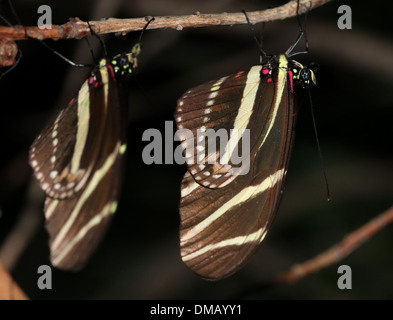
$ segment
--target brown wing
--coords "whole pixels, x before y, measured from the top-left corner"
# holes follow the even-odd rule
[[[248,260],[257,248],[269,229],[278,208],[281,196],[293,138],[294,114],[293,96],[286,83],[286,71],[281,71],[277,68],[273,74],[270,82],[265,82],[262,90],[256,98],[254,111],[249,121],[250,125],[251,136],[256,137],[251,145],[253,157],[249,174],[238,177],[229,184],[221,188],[213,189],[203,187],[187,172],[183,179],[181,190],[180,214],[181,218],[180,236],[181,256],[186,265],[199,275],[210,280],[217,280],[228,276],[240,269]]]
[[[41,187],[50,197],[58,199],[64,199],[72,196],[84,187],[88,179],[97,160],[99,148],[102,142],[107,111],[103,103],[99,103],[93,104],[92,102],[104,101],[102,86],[96,87],[90,87],[87,80],[82,86],[77,97],[72,100],[67,107],[61,110],[54,122],[49,125],[35,140],[30,149],[30,153],[29,162]]]
[[[105,66],[99,71],[106,80],[95,86],[90,85],[90,92],[85,101],[77,100],[76,104],[85,103],[87,108],[91,110],[90,117],[77,121],[70,119],[76,116],[70,112],[61,114],[61,124],[69,123],[68,134],[75,131],[74,127],[77,123],[84,126],[81,130],[88,131],[82,150],[73,147],[71,151],[64,148],[61,155],[70,159],[80,152],[79,170],[90,172],[81,176],[85,181],[78,189],[74,189],[72,195],[65,197],[54,197],[46,190],[47,195],[45,206],[46,225],[50,238],[51,261],[54,266],[63,269],[77,270],[83,267],[96,248],[105,232],[116,209],[122,181],[122,173],[124,165],[126,118],[126,108],[124,100],[120,96],[121,85],[109,74]],[[48,151],[45,147],[49,148],[50,140],[48,136],[56,127],[56,122],[33,145],[35,155],[33,159],[50,159]],[[72,166],[72,160],[67,161],[59,156],[59,161],[62,161],[63,171],[68,169],[68,175],[64,174],[65,179],[70,179],[70,174],[68,168]],[[76,145],[73,137],[63,138],[63,141],[70,141],[69,144]],[[65,151],[69,152],[73,155],[66,157]],[[72,106],[76,109],[80,109],[80,106]]]
[[[264,125],[269,115],[269,108],[258,108],[258,97],[264,91],[264,101],[265,105],[271,105],[273,97],[272,92],[266,91],[267,81],[261,81],[261,72],[262,66],[254,66],[247,72],[242,72],[207,83],[187,91],[178,101],[175,116],[178,127],[178,134],[185,154],[185,158],[189,171],[199,184],[212,189],[224,187],[239,176],[247,174],[251,158],[255,155],[259,143],[259,137],[267,129]],[[258,119],[263,120],[250,135],[248,130],[253,127]],[[257,109],[261,112],[257,119],[254,115]],[[251,150],[251,154],[245,152]]]

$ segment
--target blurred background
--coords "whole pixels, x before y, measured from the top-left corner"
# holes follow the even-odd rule
[[[49,263],[48,237],[44,227],[43,210],[43,193],[38,187],[28,164],[28,148],[54,113],[67,104],[90,73],[88,68],[73,68],[35,40],[19,42],[23,57],[19,65],[0,82],[0,259],[31,299],[217,299],[242,298],[265,299],[393,299],[393,226],[388,226],[341,262],[311,275],[295,284],[266,288],[259,286],[291,266],[313,257],[391,206],[393,198],[393,149],[390,140],[393,135],[393,77],[392,4],[388,1],[343,1],[334,1],[312,11],[306,19],[310,53],[296,58],[303,63],[318,62],[317,85],[312,91],[312,99],[332,200],[327,202],[326,187],[314,135],[308,99],[304,99],[298,119],[296,137],[287,177],[285,193],[276,219],[267,237],[249,263],[235,275],[218,282],[207,282],[194,275],[181,261],[178,241],[180,185],[186,167],[178,165],[144,165],[140,154],[147,143],[142,141],[142,133],[149,128],[164,129],[164,121],[172,121],[177,99],[189,88],[251,67],[259,62],[259,52],[248,25],[176,30],[153,30],[145,33],[139,67],[128,83],[129,114],[127,166],[120,204],[108,233],[86,268],[76,274],[53,269],[53,290],[38,290],[38,266]],[[53,24],[64,24],[71,16],[85,20],[96,20],[107,17],[128,18],[132,17],[186,15],[195,12],[214,13],[262,10],[282,5],[288,1],[226,0],[204,1],[154,0],[115,1],[77,0],[60,1],[14,0],[14,7],[25,26],[37,25],[37,8],[44,3],[52,8]],[[283,53],[295,40],[300,31],[295,18],[264,24],[264,49],[269,53]],[[85,41],[71,40],[47,41],[48,45],[77,63],[91,63],[91,55]],[[104,36],[110,56],[129,50],[140,35],[137,31],[124,37]],[[353,277],[353,290],[339,290],[337,286],[337,270],[340,264],[350,265]],[[342,3],[352,7],[353,30],[340,30],[337,26],[338,8]],[[5,0],[0,2],[0,13],[16,24]],[[92,38],[97,56],[103,55],[98,42]],[[259,23],[255,28],[258,34],[263,28]],[[297,50],[304,50],[302,42]]]

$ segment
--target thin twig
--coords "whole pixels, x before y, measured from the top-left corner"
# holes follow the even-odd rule
[[[293,283],[308,275],[343,259],[351,253],[372,236],[389,224],[393,222],[393,206],[391,208],[377,216],[357,230],[348,235],[339,243],[312,259],[300,264],[295,265],[288,271],[279,275],[273,282],[277,284]]]
[[[52,25],[50,29],[39,29],[38,26],[25,27],[21,26],[9,27],[0,27],[0,39],[4,38],[16,40],[26,40],[26,32],[29,38],[44,39],[80,39],[90,34],[90,30],[88,24],[78,18],[72,18],[69,22],[62,25]],[[203,14],[198,12],[191,15],[175,16],[167,16],[155,17],[155,21],[149,25],[149,29],[157,29],[172,28],[180,31],[186,28],[195,28],[215,26],[224,26],[240,24],[248,24],[242,12],[235,13]],[[146,23],[146,17],[142,18],[120,19],[110,18],[106,20],[89,22],[97,34],[118,33],[129,33],[127,32],[142,30]],[[296,16],[297,0],[292,0],[282,6],[276,8],[260,11],[246,12],[252,24],[263,22],[281,20]],[[314,9],[327,3],[333,0],[299,0],[302,14],[311,8]]]

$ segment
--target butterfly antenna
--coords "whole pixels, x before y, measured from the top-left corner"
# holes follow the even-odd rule
[[[98,61],[94,52],[93,47],[92,47],[90,42],[88,38],[86,37],[83,39],[85,40],[88,47],[89,47],[90,53],[91,53],[94,64],[97,65],[98,63]]]
[[[309,5],[309,6],[306,10],[304,17],[304,28],[302,27],[300,19],[299,11],[300,5],[299,0],[298,0],[297,4],[297,8],[296,15],[298,23],[300,30],[304,33],[305,41],[306,52],[310,51],[309,50],[309,44],[307,36],[307,22],[308,14],[311,12],[312,8],[312,3],[310,0]]]
[[[106,57],[108,56],[106,46],[104,41],[101,36],[96,33],[92,25],[88,22],[86,23],[88,24],[91,34],[94,35],[100,42],[101,46],[104,53],[104,56]],[[97,63],[92,47],[91,47],[89,42],[86,37],[86,40],[89,47],[94,60],[96,64],[98,64]]]
[[[76,63],[67,58],[63,55],[58,52],[51,47],[45,42],[38,39],[35,39],[40,43],[48,49],[53,53],[68,63],[74,67],[91,67],[94,65],[90,64],[82,64]]]
[[[292,57],[296,55],[303,54],[305,54],[309,52],[309,47],[307,35],[306,30],[307,18],[308,14],[311,10],[312,6],[312,2],[310,0],[310,5],[305,14],[305,17],[304,30],[301,21],[299,12],[300,4],[300,0],[297,0],[296,16],[298,25],[300,30],[300,31],[295,42],[285,53],[287,57]],[[305,42],[305,49],[304,51],[292,53],[292,52],[299,42],[303,36],[304,34]]]
[[[261,41],[257,38],[255,30],[251,22],[250,21],[248,16],[244,9],[242,11],[245,16],[247,22],[253,34],[253,37],[258,46],[260,52],[260,56],[261,64],[263,61],[267,56],[266,52],[263,49],[262,42],[262,38]],[[264,26],[263,27],[264,29]]]
[[[321,148],[318,136],[318,134],[315,117],[313,104],[312,103],[311,92],[308,88],[308,93],[310,102],[311,112],[312,119],[317,146],[321,164],[324,178],[325,184],[326,184],[327,200],[330,201],[331,197],[329,185],[325,168],[324,164],[323,159]]]
[[[153,17],[145,17],[145,19],[147,22],[143,29],[142,29],[141,33],[139,37],[138,43],[141,43],[141,41],[144,31],[146,30],[150,23],[154,21],[156,19]]]

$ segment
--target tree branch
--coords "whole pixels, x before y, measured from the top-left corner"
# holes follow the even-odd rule
[[[50,38],[55,40],[60,39],[80,39],[90,34],[90,30],[88,24],[78,18],[71,18],[70,21],[62,25],[52,25],[52,29],[40,29],[36,26],[25,27],[21,26],[9,27],[0,27],[0,39],[6,38],[16,40],[25,40],[29,38],[35,38],[41,40]],[[247,23],[243,13],[202,14],[198,12],[191,15],[177,16],[167,16],[155,17],[155,21],[150,24],[148,29],[157,29],[172,28],[180,31],[186,28],[195,28],[215,26],[224,26],[242,24]],[[118,33],[126,33],[134,31],[142,30],[146,23],[146,18],[118,19],[110,18],[106,20],[89,22],[97,34]],[[296,16],[297,0],[293,0],[282,6],[276,8],[260,11],[246,12],[252,24],[263,22],[281,20]],[[310,10],[310,8],[314,9],[327,3],[333,0],[300,0],[300,4],[299,13],[304,13]]]
[[[310,274],[318,271],[321,269],[339,261],[347,256],[360,246],[363,243],[390,223],[393,223],[393,206],[391,208],[377,216],[357,230],[348,235],[339,243],[312,259],[300,264],[295,265],[288,271],[279,275],[272,283],[278,284],[293,283]]]

